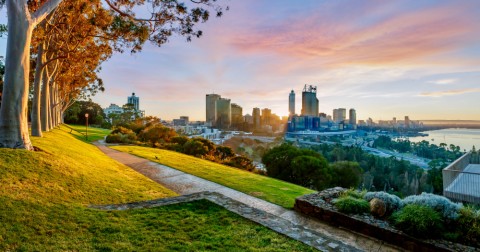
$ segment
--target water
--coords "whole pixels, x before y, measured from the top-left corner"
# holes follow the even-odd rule
[[[480,129],[475,129],[453,128],[445,129],[429,131],[422,132],[430,135],[426,137],[410,137],[409,140],[413,142],[419,142],[425,140],[433,144],[439,145],[441,143],[446,143],[447,145],[454,144],[455,146],[459,146],[462,151],[464,150],[468,151],[472,149],[472,145],[478,150],[480,147]]]

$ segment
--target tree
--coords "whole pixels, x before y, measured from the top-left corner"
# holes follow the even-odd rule
[[[357,162],[343,161],[332,163],[331,168],[332,166],[334,176],[333,177],[332,186],[338,186],[346,188],[350,188],[352,187],[356,188],[359,184],[361,180],[362,171],[359,164]]]
[[[292,168],[292,173],[290,177],[289,182],[290,182],[310,188],[313,188],[319,190],[323,189],[329,186],[332,178],[332,174],[327,162],[323,157],[321,158],[310,156],[303,155],[297,157],[293,159],[291,164]]]
[[[38,1],[18,0],[2,0],[0,3],[1,7],[6,3],[9,27],[8,28],[5,81],[2,94],[3,104],[0,109],[0,147],[13,148],[33,149],[29,136],[27,117],[27,111],[29,84],[30,58],[30,48],[33,29],[49,15],[63,0],[43,0]],[[193,37],[201,36],[202,32],[194,29],[194,25],[199,22],[205,22],[209,17],[209,11],[205,8],[212,8],[217,12],[217,16],[221,16],[223,9],[219,6],[213,3],[217,0],[203,0],[190,2],[203,7],[194,7],[189,10],[186,5],[175,0],[169,1],[119,0],[104,0],[109,7],[112,15],[111,29],[120,32],[134,34],[140,38],[135,42],[130,43],[133,52],[141,50],[142,45],[147,39],[158,45],[166,43],[169,36],[175,33],[185,36],[189,40]],[[141,6],[147,3],[151,4],[151,18],[138,18],[132,10],[137,6]],[[99,1],[85,0],[87,4],[94,4],[98,8],[103,8]]]

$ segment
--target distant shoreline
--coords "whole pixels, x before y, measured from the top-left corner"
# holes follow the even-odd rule
[[[423,122],[424,126],[426,126],[429,128],[436,127],[443,128],[448,127],[457,128],[478,129],[480,129],[480,120],[418,120],[422,122]]]

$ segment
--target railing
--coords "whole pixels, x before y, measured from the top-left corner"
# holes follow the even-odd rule
[[[468,202],[473,203],[480,204],[480,173],[469,170],[465,170],[469,165],[474,164],[478,164],[478,158],[476,154],[467,153],[461,157],[448,166],[442,171],[443,179],[443,195],[455,201]]]

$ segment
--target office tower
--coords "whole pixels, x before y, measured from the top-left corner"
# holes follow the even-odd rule
[[[185,122],[188,126],[189,122],[189,117],[187,116],[180,116],[180,119],[185,121]]]
[[[227,129],[230,127],[231,123],[231,101],[230,99],[222,98],[217,99],[215,104],[216,114],[216,127],[223,129]]]
[[[271,119],[272,113],[271,115],[271,110],[267,108],[263,108],[265,109],[262,109],[261,120],[261,125],[271,125]]]
[[[354,125],[356,125],[357,120],[356,119],[356,110],[352,108],[349,111],[349,124]]]
[[[345,121],[346,119],[346,109],[344,108],[333,109],[333,121],[336,123],[340,123]]]
[[[244,122],[245,122],[249,125],[253,125],[253,116],[249,114],[247,114],[244,116],[243,117]]]
[[[206,124],[210,126],[215,126],[216,124],[216,114],[217,116],[216,109],[216,101],[221,98],[221,96],[217,94],[207,94],[206,97]]]
[[[253,108],[252,116],[253,118],[253,125],[254,129],[260,129],[261,125],[261,121],[260,110],[259,108]]]
[[[242,112],[242,107],[237,104],[233,103],[231,105],[231,112],[232,124],[237,126],[243,123],[243,119],[242,115],[243,111]]]
[[[291,116],[295,115],[295,95],[294,90],[291,90],[291,93],[289,95],[289,115]]]
[[[404,120],[405,128],[410,128],[410,121],[409,116],[405,116],[405,122]]]
[[[127,102],[128,104],[132,104],[135,110],[135,111],[139,111],[139,97],[135,96],[135,93],[132,93],[132,96],[130,96],[127,98]]]
[[[397,124],[397,121],[396,117],[393,117],[392,123],[395,125]]]
[[[310,85],[309,86],[305,85],[302,94],[302,110],[301,112],[302,116],[318,116],[319,106],[319,104],[318,100],[316,96],[317,87]]]

